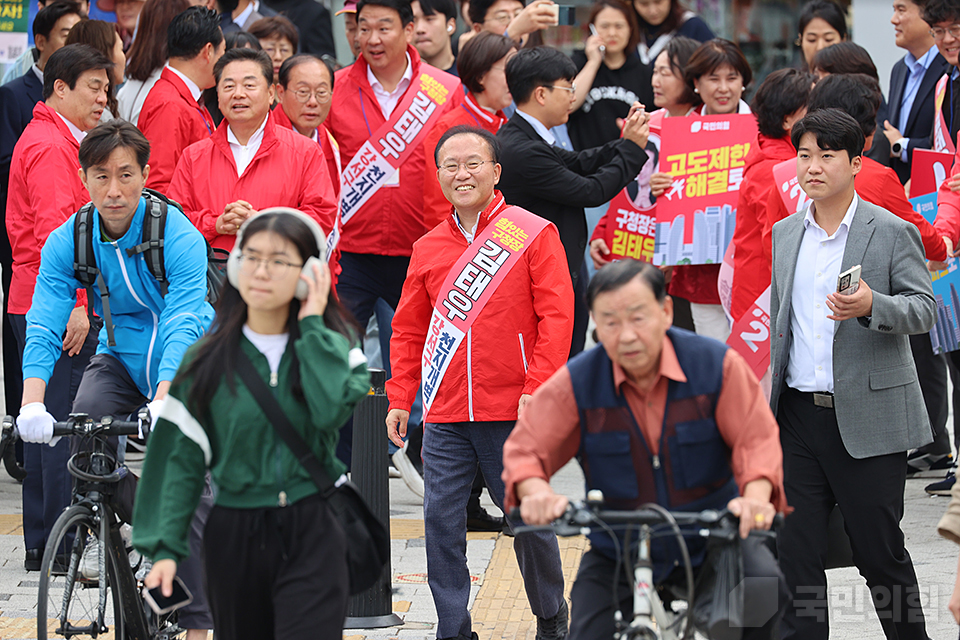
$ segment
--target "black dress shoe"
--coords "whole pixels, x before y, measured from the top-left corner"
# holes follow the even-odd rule
[[[492,516],[481,507],[478,512],[468,513],[467,520],[467,531],[478,532],[497,532],[501,531],[504,524],[504,518]]]
[[[43,551],[42,549],[27,549],[25,553],[24,567],[26,571],[30,572],[39,571],[40,569]]]

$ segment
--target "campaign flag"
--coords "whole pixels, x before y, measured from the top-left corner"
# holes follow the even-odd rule
[[[954,154],[946,152],[941,152],[925,149],[915,149],[912,156],[910,191],[912,196],[922,196],[937,191],[944,179],[948,178],[954,159]]]
[[[960,350],[960,295],[957,290],[960,286],[960,259],[947,257],[947,269],[931,273],[933,291],[937,307],[937,322],[930,331],[931,344],[934,355]],[[932,223],[936,217],[937,193],[933,192],[909,199],[915,210]]]
[[[672,174],[673,184],[657,201],[656,243],[653,263],[660,265],[720,264],[734,233],[736,209],[746,158],[756,138],[757,128],[754,116],[747,114],[677,118],[663,119],[660,161],[660,170]]]
[[[757,378],[762,378],[770,364],[770,299],[771,291],[769,285],[747,312],[733,324],[727,344],[744,358]]]
[[[608,218],[605,241],[611,252],[609,259],[614,260],[629,258],[645,262],[652,262],[654,253],[656,226],[656,206],[642,208],[634,205],[625,189],[619,192],[610,203],[607,214]]]
[[[0,63],[13,62],[26,50],[28,44],[29,0],[0,0]]]

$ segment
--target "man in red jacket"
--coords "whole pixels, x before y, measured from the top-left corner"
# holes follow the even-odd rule
[[[38,102],[33,111],[33,117],[15,146],[11,163],[6,225],[12,248],[13,264],[8,313],[22,357],[27,332],[26,315],[31,306],[43,248],[48,236],[90,199],[79,176],[79,145],[86,133],[97,125],[107,100],[108,74],[114,63],[88,45],[68,45],[51,55],[44,69],[43,102]],[[26,570],[38,571],[46,540],[57,517],[70,500],[71,479],[65,468],[71,447],[65,439],[55,446],[24,444],[24,460],[27,476],[23,484],[23,519]],[[48,382],[46,408],[59,421],[68,417],[83,372],[96,347],[96,331],[91,329],[84,306],[86,293],[79,289],[77,304],[65,328],[62,353]]]
[[[213,67],[224,51],[224,40],[216,13],[201,6],[193,6],[175,17],[168,28],[167,35],[169,60],[157,82],[146,97],[137,125],[151,143],[151,167],[147,187],[166,193],[181,155],[188,146],[210,137],[216,127],[202,100],[202,91],[215,85]]]
[[[502,447],[532,393],[566,361],[573,329],[573,290],[560,237],[554,225],[522,209],[508,206],[495,188],[500,176],[499,143],[487,130],[459,125],[441,137],[436,154],[437,176],[452,207],[449,217],[414,244],[403,292],[394,320],[391,344],[393,377],[386,384],[391,407],[386,420],[388,437],[400,447],[421,378],[426,416],[423,450],[425,495],[424,508],[428,580],[438,614],[437,638],[475,639],[467,606],[470,584],[466,561],[466,507],[478,462],[492,497],[501,508],[504,494]],[[537,617],[537,639],[563,639],[567,632],[567,615],[558,545],[552,532],[517,536],[514,545],[531,608]]]
[[[327,169],[319,145],[292,130],[278,126],[270,116],[270,107],[274,99],[272,62],[266,52],[239,48],[227,51],[215,65],[219,105],[225,119],[212,136],[187,148],[178,164],[169,189],[169,196],[182,205],[185,213],[213,247],[228,250],[232,249],[237,231],[245,219],[262,208],[280,206],[295,208],[313,217],[327,234],[332,231],[336,214],[336,203]]]

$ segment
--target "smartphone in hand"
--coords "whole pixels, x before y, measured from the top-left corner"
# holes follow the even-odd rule
[[[850,295],[858,291],[861,271],[861,265],[856,265],[848,270],[842,273],[838,276],[837,293],[844,295]]]
[[[185,586],[179,576],[175,576],[173,583],[173,591],[171,596],[167,597],[163,595],[160,586],[144,591],[144,598],[152,610],[158,615],[165,615],[175,610],[190,604],[193,600],[192,596],[189,591]]]

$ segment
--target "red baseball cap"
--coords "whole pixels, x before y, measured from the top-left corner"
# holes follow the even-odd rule
[[[343,9],[342,9],[333,14],[338,16],[344,13],[357,13],[357,4],[356,0],[345,0]],[[114,0],[105,0],[112,3]]]

